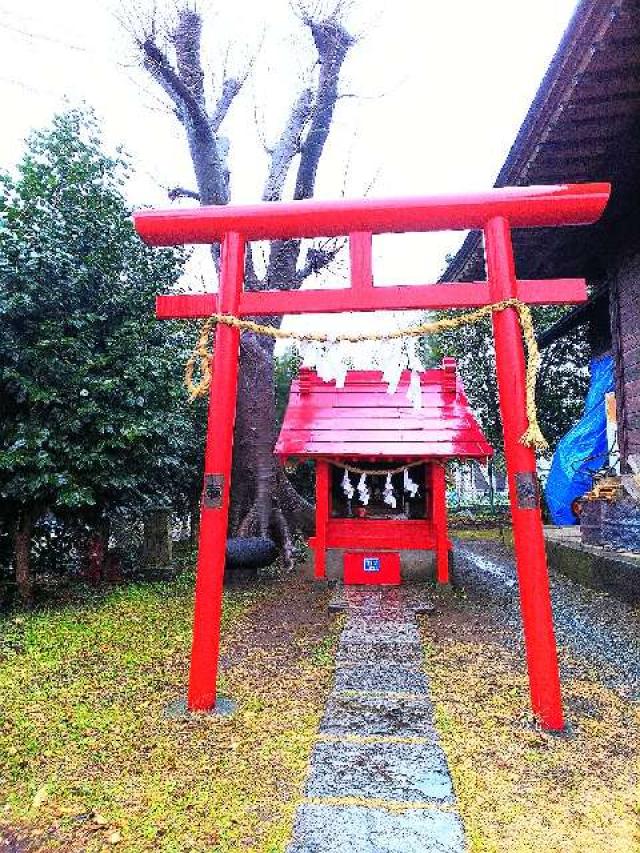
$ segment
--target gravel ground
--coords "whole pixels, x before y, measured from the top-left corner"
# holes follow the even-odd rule
[[[585,677],[597,672],[600,681],[626,699],[640,701],[640,611],[604,593],[581,586],[551,570],[550,575],[555,628],[560,654],[561,673],[565,676]],[[512,552],[499,542],[488,540],[462,540],[454,538],[455,572],[457,583],[463,586],[469,598],[491,608],[497,619],[507,626],[521,630],[516,573]]]

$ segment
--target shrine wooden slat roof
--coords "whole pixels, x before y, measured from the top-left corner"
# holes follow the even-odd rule
[[[615,250],[613,241],[624,239],[625,221],[636,208],[640,179],[640,5],[637,0],[582,0],[577,7],[495,182],[495,187],[601,181],[612,182],[612,198],[603,218],[595,225],[577,228],[514,230],[517,273],[522,279],[584,274],[593,282],[601,278],[605,254]],[[470,281],[485,278],[481,236],[477,231],[467,236],[441,278],[450,281]]]
[[[415,410],[407,396],[410,374],[406,370],[402,375],[397,390],[391,395],[380,371],[348,371],[343,388],[337,388],[335,382],[323,382],[314,371],[303,369],[292,385],[281,431],[275,449],[277,455],[283,457],[302,457],[333,456],[361,458],[399,457],[416,458],[485,458],[493,453],[471,410],[453,361],[449,359],[446,368],[429,370],[420,374],[422,407]]]

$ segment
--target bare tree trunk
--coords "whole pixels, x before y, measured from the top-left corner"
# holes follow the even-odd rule
[[[312,508],[294,490],[273,454],[276,423],[273,342],[245,334],[242,339],[238,407],[235,429],[233,467],[233,484],[229,526],[231,535],[270,537],[281,544],[285,562],[290,562],[292,530],[313,530]],[[168,95],[183,127],[193,166],[197,190],[175,188],[169,197],[188,196],[208,205],[225,205],[230,201],[230,176],[227,166],[228,140],[218,132],[253,63],[241,78],[226,76],[212,104],[207,104],[201,55],[202,18],[196,9],[176,1],[177,21],[165,45],[157,37],[162,28],[151,22],[143,36],[136,36],[144,67]],[[294,199],[306,199],[314,195],[318,166],[329,135],[339,94],[338,87],[341,69],[354,40],[343,24],[343,14],[349,3],[337,0],[329,5],[295,4],[299,19],[312,37],[316,52],[314,81],[296,94],[280,136],[268,150],[270,161],[261,196],[266,201],[281,201],[290,172],[295,171]],[[279,240],[271,243],[265,276],[258,278],[249,245],[245,265],[245,289],[298,289],[307,277],[329,266],[340,249],[340,244],[308,247],[302,259],[299,240]],[[212,247],[213,260],[219,267],[219,246]],[[279,325],[280,319],[262,317],[263,321]]]
[[[26,607],[30,607],[33,601],[33,580],[31,570],[30,551],[34,520],[34,514],[27,509],[20,512],[16,526],[14,545],[15,565],[15,573],[18,597],[19,602]]]
[[[107,516],[95,521],[91,532],[85,541],[84,564],[84,576],[86,581],[93,585],[99,585],[106,577],[106,561],[111,530],[111,523]]]

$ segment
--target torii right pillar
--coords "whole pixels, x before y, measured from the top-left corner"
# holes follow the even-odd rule
[[[520,600],[533,712],[547,730],[562,730],[564,725],[556,646],[554,633],[547,564],[539,499],[535,451],[523,445],[520,440],[528,425],[526,410],[526,370],[521,327],[516,308],[508,308],[493,314],[497,380],[504,437],[505,452]],[[486,265],[491,297],[493,303],[518,296],[510,226],[506,219],[498,216],[489,220],[484,229]]]

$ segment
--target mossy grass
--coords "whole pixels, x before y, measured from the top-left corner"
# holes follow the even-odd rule
[[[238,709],[232,717],[200,715],[174,720],[163,712],[172,701],[184,696],[191,636],[193,577],[188,571],[169,583],[140,583],[30,614],[14,614],[0,622],[0,830],[26,840],[32,850],[98,851],[113,846],[129,851],[283,851],[331,678],[335,632],[305,619],[288,640],[278,641],[279,618],[284,619],[301,579],[225,592],[220,694],[233,697]],[[268,642],[254,644],[255,624],[264,620]]]

